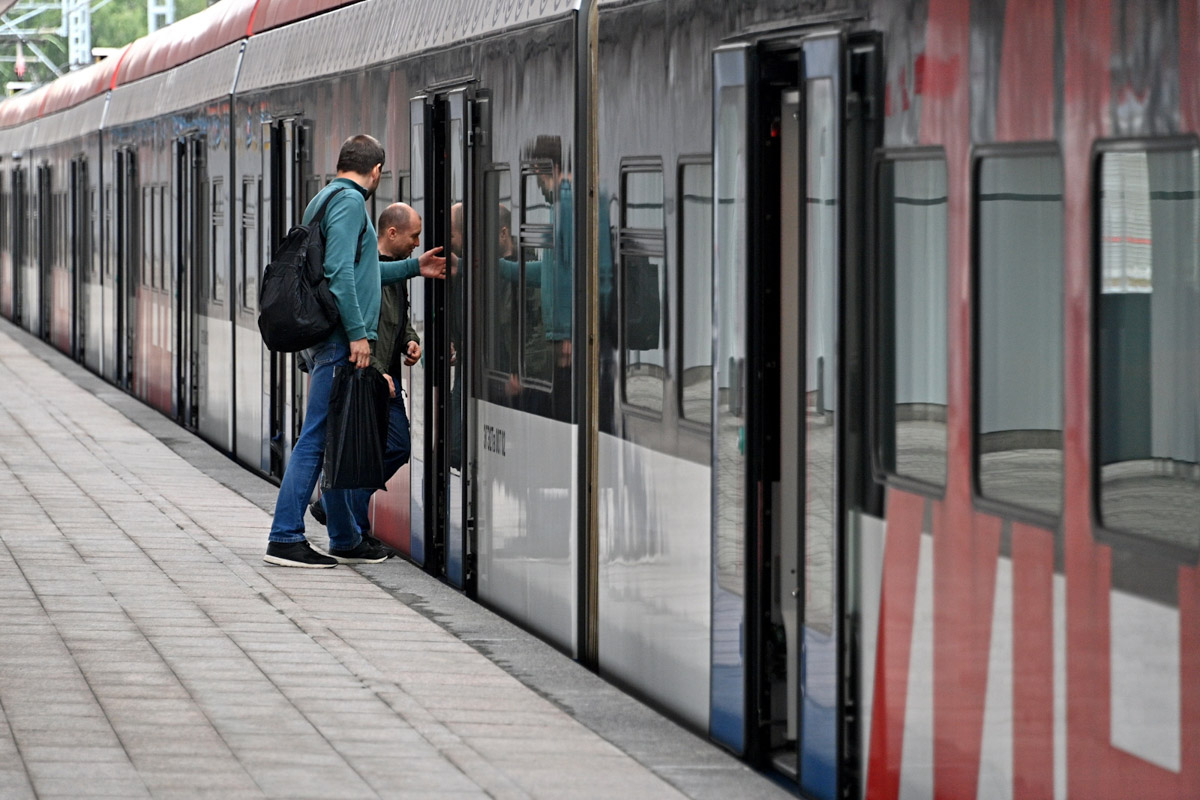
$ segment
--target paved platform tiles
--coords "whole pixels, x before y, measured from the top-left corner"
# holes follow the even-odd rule
[[[261,562],[274,489],[150,410],[3,321],[0,331],[0,642],[0,798],[160,797],[278,798],[563,798],[780,797],[787,793],[713,746],[679,728],[555,652],[399,559],[359,569],[300,570],[271,567]]]

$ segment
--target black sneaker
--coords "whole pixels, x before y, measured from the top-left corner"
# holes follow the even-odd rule
[[[281,543],[270,541],[263,560],[267,563],[280,566],[307,568],[331,568],[337,566],[339,561],[329,556],[323,555],[315,551],[306,540],[293,543]]]
[[[320,500],[318,500],[310,504],[309,511],[313,518],[321,525],[326,525],[326,513]]]
[[[377,548],[383,549],[384,547],[383,543],[373,536],[369,528],[368,529],[361,531],[361,541]]]
[[[364,538],[355,547],[348,550],[329,549],[328,553],[337,563],[348,564],[379,563],[384,561],[388,558],[388,554],[378,542]]]

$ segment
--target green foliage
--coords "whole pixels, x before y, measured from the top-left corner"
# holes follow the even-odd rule
[[[92,14],[92,47],[121,47],[148,33],[147,0],[111,0]],[[18,80],[44,82],[54,79],[54,73],[41,63],[31,48],[26,44],[23,48],[27,68],[24,78],[16,78],[14,61],[0,62],[0,86]],[[56,34],[36,41],[37,46],[61,69],[67,60],[67,47],[64,39]],[[25,21],[24,27],[46,30],[57,29],[61,23],[61,11],[53,10],[34,20]],[[176,0],[176,21],[180,20],[201,10],[210,4],[208,0]],[[8,41],[0,44],[0,55],[11,58],[16,52],[16,42]],[[6,15],[12,18],[19,13],[19,7],[15,7]],[[97,0],[91,0],[94,7]]]

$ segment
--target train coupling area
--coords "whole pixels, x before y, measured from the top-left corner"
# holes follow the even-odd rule
[[[0,798],[164,797],[274,798],[772,798],[788,793],[736,759],[637,702],[586,669],[397,557],[380,564],[324,570],[279,569],[262,562],[276,489],[143,404],[7,322],[0,321],[0,633]]]

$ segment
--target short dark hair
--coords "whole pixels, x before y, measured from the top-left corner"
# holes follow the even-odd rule
[[[410,226],[415,215],[415,211],[405,204],[401,203],[393,203],[386,207],[379,215],[377,229],[381,233],[390,227],[394,227],[402,233],[407,231]]]
[[[341,146],[336,167],[338,172],[351,172],[362,175],[370,174],[376,165],[383,165],[385,158],[385,153],[381,144],[372,136],[365,134],[360,134],[347,139]]]
[[[551,135],[537,135],[529,154],[530,160],[551,161],[555,169],[562,171],[562,141],[559,136]]]
[[[510,235],[512,231],[511,226],[511,210],[503,204],[499,204],[498,220],[500,228],[506,228],[510,230]]]

